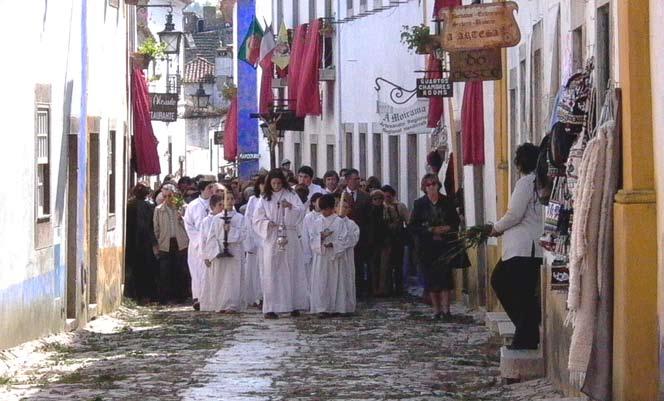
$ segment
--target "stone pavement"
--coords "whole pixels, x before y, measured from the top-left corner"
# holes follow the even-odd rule
[[[284,317],[275,321],[265,321],[256,310],[237,316],[197,312],[185,307],[166,308],[126,306],[110,316],[104,316],[90,323],[85,330],[53,336],[0,353],[0,400],[73,400],[96,401],[121,400],[213,400],[236,401],[283,400],[384,400],[527,401],[559,395],[543,380],[507,385],[501,384],[498,366],[499,339],[492,336],[483,325],[459,307],[452,309],[458,316],[453,323],[431,322],[427,307],[407,298],[360,304],[359,314],[351,318],[320,319],[306,315],[299,318]]]

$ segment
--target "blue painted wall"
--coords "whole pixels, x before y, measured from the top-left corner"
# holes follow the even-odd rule
[[[240,154],[252,153],[257,155],[259,151],[258,138],[258,120],[250,118],[250,113],[257,113],[257,71],[245,62],[238,59],[238,143],[239,176],[243,179],[248,179],[254,173],[258,171],[259,165],[258,160],[247,161],[239,159]],[[241,43],[245,36],[255,15],[255,0],[238,0],[237,5],[237,11],[238,19],[237,23],[238,41]]]

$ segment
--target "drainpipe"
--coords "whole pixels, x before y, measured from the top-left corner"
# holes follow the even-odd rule
[[[341,98],[342,94],[341,85],[341,46],[341,34],[342,24],[338,24],[338,28],[336,30],[336,50],[335,55],[336,59],[335,64],[336,62],[335,97],[335,101],[336,105],[335,110],[335,117],[337,128],[337,151],[335,155],[335,169],[339,169],[350,166],[342,166],[342,149],[344,133],[342,122],[342,105]],[[336,13],[336,19],[339,20],[341,12],[341,0],[336,1],[337,8]]]

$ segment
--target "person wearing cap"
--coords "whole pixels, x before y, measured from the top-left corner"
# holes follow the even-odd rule
[[[294,177],[295,177],[295,175],[291,169],[291,162],[290,160],[286,158],[281,163],[281,169],[286,177],[287,180],[289,180]]]

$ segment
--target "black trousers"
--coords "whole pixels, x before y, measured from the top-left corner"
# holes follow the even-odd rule
[[[171,238],[169,252],[160,251],[158,256],[159,262],[159,272],[157,278],[157,287],[158,299],[160,303],[166,303],[172,301],[183,302],[190,296],[191,278],[187,264],[187,249],[179,250],[177,242],[175,238]]]
[[[519,347],[536,347],[539,343],[539,327],[541,319],[540,301],[538,295],[541,258],[527,257],[514,257],[504,261],[499,261],[494,270],[491,277],[491,284],[500,302],[516,328],[512,345]]]

